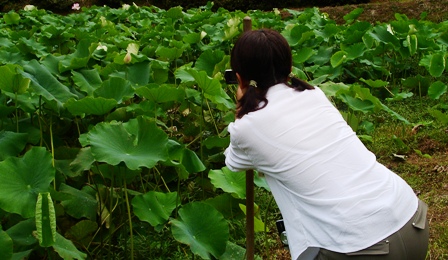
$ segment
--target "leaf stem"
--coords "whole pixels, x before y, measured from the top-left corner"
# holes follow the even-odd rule
[[[133,228],[132,221],[131,212],[128,195],[127,188],[126,180],[126,176],[123,176],[124,182],[124,189],[126,205],[127,209],[128,217],[130,232],[131,250],[131,260],[135,259],[134,258],[134,249],[133,232]]]

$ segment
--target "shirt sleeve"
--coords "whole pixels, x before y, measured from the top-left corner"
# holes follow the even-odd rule
[[[228,128],[231,136],[230,143],[229,147],[225,150],[224,154],[226,158],[225,161],[226,166],[232,171],[241,171],[251,169],[253,169],[253,165],[252,162],[248,156],[245,151],[238,146],[237,136],[234,132],[234,126],[232,122]]]

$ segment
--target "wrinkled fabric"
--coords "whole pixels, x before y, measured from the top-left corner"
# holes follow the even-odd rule
[[[231,142],[225,153],[227,167],[233,171],[254,169],[264,174],[283,217],[292,259],[296,259],[309,247],[324,248],[337,252],[353,252],[370,246],[400,229],[416,211],[418,200],[410,186],[400,177],[376,161],[375,155],[366,148],[340,114],[319,88],[299,92],[283,84],[279,84],[270,88],[267,94],[268,103],[266,107],[248,114],[232,123],[228,126]]]

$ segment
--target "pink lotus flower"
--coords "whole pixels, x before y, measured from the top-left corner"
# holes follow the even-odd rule
[[[72,10],[76,10],[76,11],[80,10],[80,6],[79,3],[74,3],[72,7]]]

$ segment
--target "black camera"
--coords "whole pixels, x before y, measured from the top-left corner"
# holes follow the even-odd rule
[[[224,77],[227,84],[238,84],[238,82],[236,74],[233,70],[229,69],[225,71]]]
[[[276,224],[279,236],[282,243],[285,247],[288,246],[288,242],[287,238],[286,231],[284,224],[283,219],[276,221]]]

